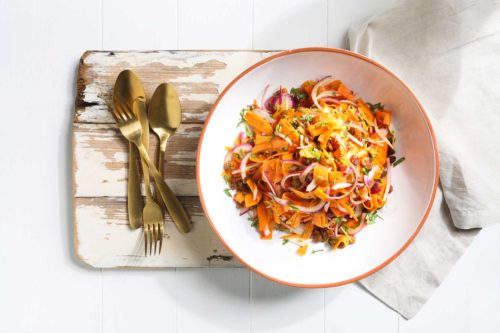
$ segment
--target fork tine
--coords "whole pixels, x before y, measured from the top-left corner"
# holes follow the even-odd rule
[[[144,224],[143,228],[145,243],[145,256],[148,256],[148,250],[147,252],[148,246],[148,235],[147,226],[148,225]]]
[[[157,224],[153,224],[153,234],[154,248],[154,252],[155,256],[157,252],[157,244],[158,240],[157,233],[158,226]]]
[[[147,256],[148,241],[147,240],[148,238],[147,225],[144,225],[144,229],[143,233],[144,232],[145,248],[145,256]]]
[[[116,98],[117,99],[119,103],[115,103],[117,110],[119,113],[122,119],[126,121],[127,120],[131,118],[129,112],[129,107],[127,101],[124,100],[121,96],[117,95]]]
[[[121,105],[117,103],[114,108],[114,112],[116,116],[119,120],[119,121],[128,120],[124,117],[123,113],[123,109]]]
[[[151,257],[152,253],[153,237],[152,227],[150,224],[149,229],[149,254]]]
[[[164,231],[164,224],[162,223],[160,223],[159,234],[159,255],[161,252],[163,239]]]
[[[132,109],[129,105],[122,97],[118,96],[118,98],[121,102],[122,110],[122,114],[128,119],[132,119],[136,117],[134,113],[133,108],[138,98],[135,99],[132,103]]]

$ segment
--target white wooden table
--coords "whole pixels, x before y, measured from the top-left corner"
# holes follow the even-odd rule
[[[72,238],[71,183],[71,125],[75,88],[75,74],[79,57],[85,49],[286,49],[312,45],[343,47],[346,29],[352,23],[389,7],[398,0],[308,0],[197,0],[129,1],[109,0],[65,1],[16,1],[0,0],[0,95],[2,103],[0,127],[0,262],[0,332],[197,332],[357,332],[500,332],[500,224],[481,233],[425,307],[413,320],[406,321],[355,284],[331,289],[304,290],[286,287],[270,282],[244,269],[94,270],[80,264],[74,257]]]

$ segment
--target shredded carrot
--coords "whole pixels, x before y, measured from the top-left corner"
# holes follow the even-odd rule
[[[372,221],[376,216],[376,212],[385,205],[390,184],[387,175],[390,167],[389,158],[393,153],[394,134],[391,130],[392,113],[382,105],[366,103],[339,80],[308,80],[298,88],[289,90],[283,87],[274,92],[266,104],[266,110],[256,100],[242,111],[242,121],[246,126],[246,136],[242,133],[235,139],[233,147],[226,147],[227,155],[222,175],[234,192],[234,201],[242,211],[256,217],[261,239],[271,239],[275,229],[283,232],[282,239],[300,239],[298,255],[305,255],[308,247],[301,242],[312,239],[326,241],[336,250],[354,243],[354,234],[367,217]]]

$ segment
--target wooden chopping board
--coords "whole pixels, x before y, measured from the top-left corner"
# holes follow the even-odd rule
[[[82,261],[94,267],[106,268],[121,267],[222,267],[241,266],[218,240],[205,217],[198,197],[195,170],[196,151],[204,120],[217,96],[234,77],[251,65],[275,53],[271,51],[164,51],[142,52],[86,51],[81,58],[78,72],[75,111],[73,122],[73,159],[74,231],[76,254]],[[179,198],[191,217],[194,225],[192,232],[186,235],[180,235],[167,214],[162,254],[158,256],[144,257],[144,239],[142,229],[132,230],[128,225],[126,201],[128,148],[127,142],[121,135],[109,111],[112,104],[112,89],[118,73],[125,69],[133,69],[143,82],[148,100],[157,85],[163,82],[173,83],[180,97],[183,113],[181,126],[168,142],[165,167],[166,181]],[[153,156],[158,142],[155,136],[151,135],[151,156]]]

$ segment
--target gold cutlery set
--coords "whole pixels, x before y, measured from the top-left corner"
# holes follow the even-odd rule
[[[113,94],[113,106],[112,113],[122,134],[129,142],[128,196],[127,205],[130,228],[136,229],[142,226],[144,230],[145,246],[145,255],[160,254],[162,247],[165,223],[164,218],[163,205],[165,206],[177,228],[183,233],[190,232],[192,225],[186,212],[164,179],[164,160],[167,141],[179,126],[181,121],[181,107],[177,93],[171,84],[165,83],[158,85],[147,107],[144,89],[138,77],[131,70],[124,70],[119,74],[115,83]],[[148,153],[150,127],[159,139],[159,157],[157,167],[151,160]],[[145,205],[141,193],[140,170],[137,164],[138,157],[140,157],[145,188]],[[153,196],[150,181],[150,174],[153,178],[154,182],[155,195]]]

